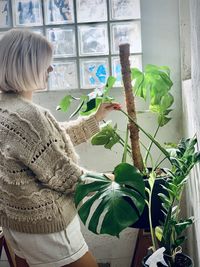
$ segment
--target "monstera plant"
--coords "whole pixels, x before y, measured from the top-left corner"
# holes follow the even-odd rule
[[[106,175],[94,173],[87,173],[82,176],[75,193],[75,202],[81,219],[91,231],[97,234],[108,234],[118,236],[120,232],[128,226],[137,224],[143,216],[147,219],[152,239],[152,255],[147,257],[144,262],[143,266],[156,266],[155,261],[160,262],[158,266],[184,266],[189,267],[192,261],[180,251],[179,247],[185,239],[182,233],[193,222],[193,218],[180,219],[180,203],[183,191],[187,181],[189,172],[200,160],[200,153],[195,151],[196,138],[181,140],[178,145],[172,144],[164,145],[156,140],[159,129],[166,126],[171,119],[169,115],[172,110],[174,99],[170,91],[173,84],[170,78],[170,71],[168,67],[164,66],[147,65],[143,72],[136,68],[130,69],[129,56],[129,45],[120,45],[120,57],[126,104],[126,110],[120,110],[127,119],[125,138],[121,136],[116,124],[112,125],[109,121],[103,125],[101,131],[94,136],[91,141],[93,145],[102,145],[107,149],[112,149],[115,144],[120,144],[122,148],[121,162],[114,169],[115,180],[111,181]],[[78,102],[77,108],[70,117],[77,114],[88,115],[96,111],[101,103],[113,101],[112,93],[115,77],[110,76],[103,89],[95,89],[92,93],[76,98],[70,95],[65,96],[57,108],[66,112],[72,101]],[[148,112],[154,113],[157,117],[157,127],[153,135],[138,124],[135,103],[138,96],[149,104]],[[150,143],[147,147],[142,143],[138,133],[143,133],[148,139]],[[151,152],[154,145],[160,153],[157,159]],[[160,164],[167,159],[170,167],[161,169]],[[147,152],[142,156],[140,149],[141,145]],[[185,265],[177,265],[177,261],[185,262]],[[132,164],[127,163],[129,156],[132,160]],[[159,208],[154,208],[159,201]],[[159,214],[163,217],[158,221]],[[184,255],[181,259],[177,255]]]

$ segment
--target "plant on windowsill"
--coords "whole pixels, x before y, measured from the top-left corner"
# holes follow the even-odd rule
[[[169,68],[165,67],[159,67],[152,65],[147,65],[144,73],[134,68],[130,70],[128,45],[121,45],[120,50],[120,54],[126,101],[127,112],[120,110],[128,119],[125,141],[117,132],[117,126],[112,127],[109,123],[104,126],[101,131],[92,138],[92,144],[97,145],[104,145],[104,147],[110,149],[117,143],[121,144],[123,148],[123,152],[122,163],[116,166],[113,172],[115,176],[115,182],[110,181],[105,175],[99,175],[95,173],[89,173],[82,176],[82,182],[77,186],[75,196],[75,202],[81,219],[92,232],[99,234],[107,234],[119,236],[119,234],[122,230],[131,225],[135,225],[141,228],[147,228],[146,220],[150,229],[152,240],[152,246],[151,255],[145,258],[143,265],[151,267],[156,266],[156,260],[159,266],[188,267],[193,265],[191,259],[180,252],[179,248],[185,238],[182,234],[185,229],[193,223],[193,218],[183,219],[179,218],[181,196],[187,181],[189,172],[196,163],[200,161],[200,154],[195,151],[196,138],[181,140],[178,145],[165,148],[155,139],[159,128],[164,126],[169,122],[170,118],[168,117],[174,100],[170,92],[172,85]],[[109,102],[114,99],[108,95],[115,81],[115,77],[109,77],[106,85],[103,91],[97,90],[87,96],[81,96],[79,106],[72,116],[78,113],[82,115],[87,115],[95,112],[99,105],[104,102]],[[147,132],[138,124],[136,119],[135,100],[136,95],[150,101],[149,110],[158,115],[158,126],[153,136]],[[141,157],[139,138],[139,130],[149,138],[150,142],[145,157]],[[155,163],[151,154],[151,150],[153,143],[162,153],[164,157]],[[68,95],[59,103],[59,108],[66,111],[69,105],[74,98]],[[171,167],[165,168],[164,177],[159,166],[164,159],[169,160]],[[163,214],[159,221],[155,220],[157,215],[153,212],[153,207],[160,199],[160,205],[157,214]],[[133,164],[126,163],[128,154],[133,160]],[[150,158],[151,166],[147,166],[147,159]],[[146,221],[144,223],[140,222],[142,215]],[[148,208],[148,212],[144,212],[145,204]],[[128,134],[130,134],[130,146],[128,142]],[[90,183],[84,182],[90,178]],[[132,80],[134,80],[134,85],[132,89]],[[88,197],[85,201],[81,201]]]

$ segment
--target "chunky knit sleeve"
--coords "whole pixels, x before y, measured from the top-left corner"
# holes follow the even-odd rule
[[[71,141],[72,141],[73,145],[77,145],[87,141],[90,138],[99,131],[99,124],[96,119],[94,115],[90,115],[92,116],[84,117],[80,117],[76,120],[67,122],[61,122],[60,125],[66,132],[70,137]]]

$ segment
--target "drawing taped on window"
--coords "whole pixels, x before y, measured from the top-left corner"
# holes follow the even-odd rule
[[[75,37],[75,33],[74,28],[51,28],[47,30],[47,36],[48,40],[52,43],[54,50],[54,54],[53,52],[54,57],[71,57],[76,56],[76,50]]]
[[[43,24],[42,17],[42,12],[41,1],[39,0],[31,0],[33,1],[28,0],[24,0],[18,1],[20,0],[14,0],[13,12],[14,18],[14,25],[17,26],[36,26],[41,25]]]
[[[95,26],[94,25],[88,26],[80,26],[78,27],[79,41],[79,52],[81,56],[92,55],[101,55],[108,54],[109,50],[108,45],[108,38],[107,27],[106,23],[101,25]]]
[[[52,65],[53,67],[53,71],[50,73],[49,78],[49,90],[61,90],[72,89],[76,89],[78,88],[77,77],[77,67],[76,62],[75,60],[71,60],[66,62],[59,61],[61,62],[54,62]]]
[[[133,21],[135,22],[117,23],[112,23],[111,26],[111,39],[112,53],[115,54],[119,54],[119,45],[125,43],[129,43],[130,45],[130,52],[133,53],[141,53],[141,30],[140,21]]]
[[[77,7],[77,21],[80,22],[91,22],[106,21],[107,19],[107,5],[106,0],[78,0],[76,1]]]
[[[112,20],[118,20],[135,19],[139,19],[141,15],[140,14],[140,0],[110,0],[110,15]]]
[[[106,58],[93,58],[91,59],[81,59],[80,62],[80,71],[81,87],[82,89],[93,88],[105,85],[107,79],[109,74],[109,68],[108,59]]]
[[[4,1],[6,0],[1,0],[0,3],[0,27],[9,27],[10,25],[10,19],[9,6],[9,2],[8,0]]]
[[[120,60],[118,56],[114,56],[111,58],[112,66],[112,74],[115,78],[116,76],[116,81],[114,85],[114,87],[120,87],[122,86],[122,82],[121,67]],[[142,62],[141,55],[131,55],[129,59],[130,59],[130,63],[132,68],[137,68],[141,70],[142,70]]]
[[[44,1],[45,7],[45,21],[46,25],[57,24],[64,24],[73,23],[74,21],[74,9],[73,0],[46,0]]]
[[[120,66],[118,58],[119,50],[119,45],[123,43],[130,43],[130,52],[134,59],[136,68],[141,64],[141,56],[142,50],[141,43],[140,0],[0,0],[0,37],[1,39],[8,29],[13,27],[18,28],[25,27],[30,30],[43,35],[52,43],[54,51],[53,54],[55,64],[55,71],[50,80],[49,87],[50,90],[68,89],[89,89],[103,86],[110,72],[117,77],[116,86],[121,86]],[[73,76],[72,69],[75,72]]]

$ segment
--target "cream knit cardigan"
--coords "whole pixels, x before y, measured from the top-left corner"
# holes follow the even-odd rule
[[[33,233],[48,233],[61,231],[68,225],[76,214],[76,210],[73,203],[73,193],[78,180],[84,170],[77,163],[77,157],[73,146],[84,142],[99,130],[98,124],[94,116],[79,119],[70,123],[58,123],[49,111],[24,99],[17,94],[13,93],[2,93],[0,96],[0,226],[6,227],[20,232]]]

